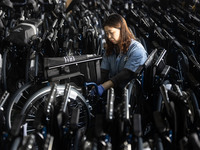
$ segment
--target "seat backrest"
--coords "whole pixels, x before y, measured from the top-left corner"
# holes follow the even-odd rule
[[[18,45],[24,45],[22,46],[29,45],[30,41],[31,41],[33,36],[37,36],[39,31],[38,27],[42,24],[42,21],[39,19],[29,19],[31,20],[26,20],[20,23],[15,27],[11,29],[10,34],[7,38],[7,40]]]
[[[150,53],[150,54],[144,64],[143,79],[142,77],[143,82],[142,80],[143,86],[143,91],[144,93],[148,93],[151,88],[152,90],[153,82],[153,76],[154,78],[153,71],[153,65],[157,57],[157,51],[159,50],[155,49]]]
[[[56,57],[49,57],[44,58],[44,75],[46,80],[51,80],[57,78],[55,79],[59,80],[61,76],[64,77],[63,75],[67,75],[66,77],[72,77],[68,75],[70,74],[73,74],[78,72],[83,75],[84,75],[85,82],[99,82],[100,78],[101,80],[100,64],[100,60],[103,58],[100,56],[98,56],[94,54],[90,55],[86,55],[74,56]]]

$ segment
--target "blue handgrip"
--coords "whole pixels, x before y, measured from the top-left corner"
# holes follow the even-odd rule
[[[85,86],[92,86],[90,85],[95,86],[96,90],[98,87],[98,85],[94,82],[85,82]]]
[[[98,91],[98,85],[94,82],[85,82],[84,85],[85,83],[85,87],[91,86],[95,86],[96,91]],[[99,96],[98,92],[97,93]]]

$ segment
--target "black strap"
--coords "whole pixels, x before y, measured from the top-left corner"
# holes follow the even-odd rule
[[[88,81],[91,81],[90,70],[88,62],[86,64],[86,69]]]
[[[96,71],[95,62],[93,61],[89,62],[88,63],[90,72],[88,73],[90,73],[91,81],[96,82],[96,78],[97,74]]]
[[[97,83],[101,82],[101,71],[100,64],[100,60],[98,60],[95,62],[96,66],[96,81]]]

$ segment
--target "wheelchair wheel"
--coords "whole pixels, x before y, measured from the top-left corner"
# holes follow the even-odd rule
[[[21,114],[24,114],[23,124],[27,124],[27,134],[31,134],[34,130],[35,131],[34,123],[36,120],[39,121],[43,122],[44,121],[43,118],[38,118],[38,113],[44,112],[45,108],[45,104],[46,104],[48,99],[47,99],[50,93],[51,87],[52,86],[48,86],[48,87],[43,88],[38,91],[30,97],[24,106],[21,112]],[[72,109],[75,108],[79,107],[80,109],[80,115],[78,125],[79,128],[83,128],[83,127],[87,130],[90,120],[90,114],[87,103],[86,103],[85,99],[80,92],[73,88],[71,88],[70,97],[69,95],[70,100],[67,104],[66,108],[67,108],[69,116],[65,122],[68,122],[67,124],[69,125],[69,121],[71,118]],[[63,85],[59,85],[57,86],[56,101],[56,106],[53,107],[58,108],[61,104],[63,99],[65,86]]]
[[[14,93],[9,101],[8,105],[6,109],[6,120],[7,128],[10,130],[13,124],[13,122],[17,114],[20,114],[21,111],[24,106],[24,105],[28,99],[34,92],[42,87],[46,86],[44,85],[39,85],[33,83],[33,82],[29,82],[25,84],[19,89]]]
[[[15,118],[15,115],[20,113],[20,112],[23,107],[23,105],[27,99],[27,98],[29,94],[28,90],[27,90],[30,86],[31,88],[32,83],[27,83],[18,90],[16,92],[11,98],[8,105],[7,109],[6,116],[7,125],[8,129],[11,129],[13,118]]]

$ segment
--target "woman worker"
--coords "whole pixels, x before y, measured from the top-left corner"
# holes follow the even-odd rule
[[[134,78],[134,73],[140,65],[144,64],[147,58],[147,53],[141,43],[136,40],[134,36],[130,31],[124,18],[120,15],[115,13],[108,16],[103,25],[106,36],[106,50],[104,55],[103,56],[101,64],[101,77],[102,81],[100,85],[98,85],[98,93],[101,97],[105,90],[110,89],[108,88],[114,87],[114,89],[120,92],[130,80]],[[93,92],[96,92],[95,88]]]

